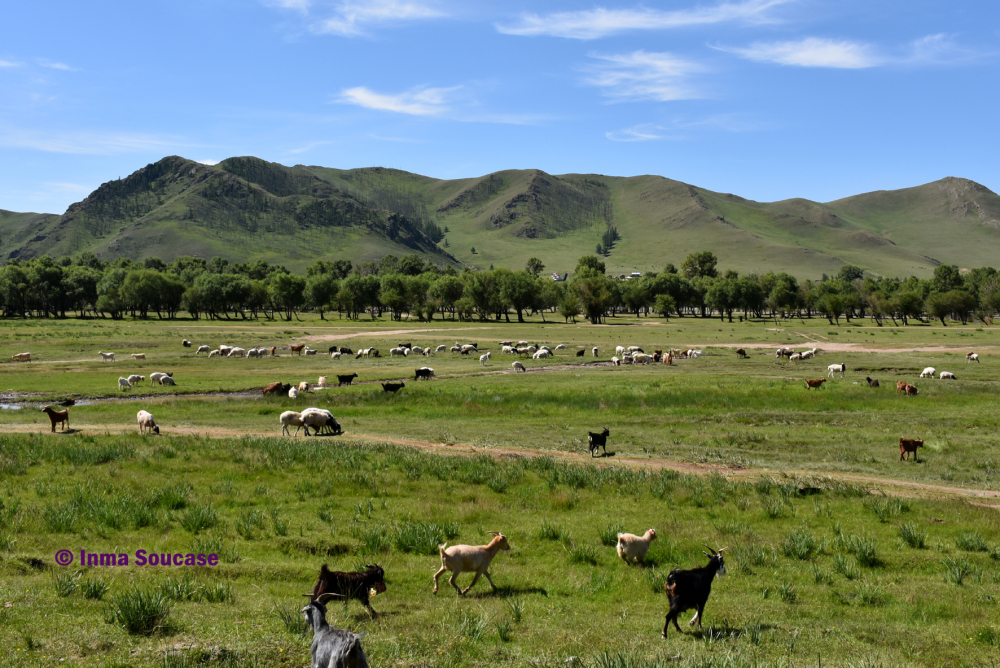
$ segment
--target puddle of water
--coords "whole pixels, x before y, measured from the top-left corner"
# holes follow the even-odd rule
[[[20,410],[23,408],[21,405],[11,404],[0,404],[0,409],[9,410]]]

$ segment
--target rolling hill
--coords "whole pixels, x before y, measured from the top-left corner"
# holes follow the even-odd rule
[[[104,258],[190,255],[276,262],[298,270],[322,257],[370,261],[387,254],[417,253],[438,264],[523,267],[529,257],[540,257],[550,271],[571,272],[579,256],[592,253],[610,227],[618,233],[605,261],[612,273],[659,270],[668,262],[679,264],[689,252],[710,249],[720,257],[720,266],[742,272],[784,270],[804,278],[817,278],[851,262],[877,274],[927,276],[942,262],[963,267],[995,265],[1000,249],[1000,196],[972,181],[951,177],[913,188],[867,193],[827,203],[799,199],[762,203],[656,176],[551,175],[539,170],[507,170],[471,179],[441,180],[396,170],[371,168],[345,170],[303,165],[288,167],[250,157],[231,158],[212,167],[174,156],[142,168],[125,179],[105,183],[82,202],[71,205],[63,215],[0,212],[0,258],[68,255],[89,249]]]

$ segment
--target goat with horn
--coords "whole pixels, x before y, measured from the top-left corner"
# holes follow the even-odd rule
[[[725,575],[726,571],[722,553],[727,547],[717,550],[705,545],[711,552],[703,552],[710,560],[704,567],[687,570],[675,569],[668,575],[665,587],[670,606],[665,622],[662,637],[667,638],[668,625],[672,622],[679,633],[681,630],[677,622],[677,616],[684,611],[694,608],[697,612],[688,624],[693,626],[697,622],[701,627],[704,608],[710,594],[712,582],[716,574]]]

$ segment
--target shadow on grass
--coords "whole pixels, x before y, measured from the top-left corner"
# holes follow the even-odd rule
[[[492,590],[482,591],[468,594],[467,598],[483,599],[486,598],[504,598],[524,595],[535,594],[547,597],[547,590],[540,587],[533,587],[514,585],[504,585]]]

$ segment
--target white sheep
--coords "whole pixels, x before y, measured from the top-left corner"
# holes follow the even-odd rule
[[[515,373],[522,372],[526,372],[524,365],[519,361],[514,361],[511,366],[515,371]]]
[[[288,394],[289,398],[295,399],[298,395],[298,391],[297,388],[293,387],[289,389]]]
[[[436,351],[439,352],[443,352],[447,351],[447,346],[443,344],[438,346],[437,345]]]
[[[143,409],[137,412],[137,419],[139,427],[139,433],[143,434],[144,430],[153,433],[159,434],[159,428],[155,423],[153,415]]]
[[[920,375],[919,378],[933,378],[937,370],[933,367],[926,367]]]
[[[619,357],[615,356],[611,359],[612,364],[616,366],[620,366],[621,365],[621,361]]]
[[[647,553],[652,542],[656,537],[655,529],[651,528],[642,536],[626,533],[618,533],[617,554],[627,563],[637,563],[642,561]]]
[[[145,353],[140,353],[136,354],[134,353],[130,355],[134,358],[134,360],[138,361],[140,360],[145,361],[146,357],[145,358]]]
[[[337,352],[332,352],[331,355],[331,359],[335,360],[339,360],[342,354],[343,353]]]
[[[129,384],[136,385],[145,380],[145,376],[133,374],[128,377]]]
[[[111,352],[112,353],[105,353],[99,350],[99,355],[101,355],[103,361],[108,361],[115,362],[115,353]]]
[[[297,390],[299,393],[308,392],[310,391],[310,384],[306,381],[301,381],[297,387]]]
[[[533,359],[547,359],[550,355],[549,351],[543,350],[539,350],[532,355]]]
[[[159,381],[160,385],[175,386],[176,384],[174,380],[171,376],[162,376]]]
[[[941,371],[939,377],[941,379],[949,379],[956,380],[954,373],[946,371]]]
[[[592,349],[593,357],[597,358],[599,355],[599,351],[598,347],[593,347]]]
[[[123,391],[131,389],[132,386],[128,379],[121,376],[118,380],[119,389]]]
[[[301,413],[293,411],[286,411],[281,414],[279,419],[282,425],[282,435],[297,435],[298,432],[304,425]],[[289,428],[291,426],[296,426],[295,434],[291,434]],[[290,392],[294,390],[293,387]],[[308,428],[306,433],[308,434]]]
[[[199,354],[203,352],[208,353],[211,355],[211,350],[209,346],[205,345],[200,345],[195,354]]]
[[[558,344],[555,348],[555,350],[563,350],[566,348],[565,344]]]
[[[488,570],[493,559],[499,550],[507,551],[511,549],[506,537],[500,532],[488,532],[494,537],[488,545],[482,546],[455,545],[449,548],[446,543],[439,545],[439,550],[442,566],[434,575],[434,585],[433,594],[437,593],[439,576],[446,571],[452,572],[449,582],[460,595],[464,595],[477,582],[481,575],[485,575],[493,588],[497,589]],[[475,576],[469,586],[464,590],[459,589],[456,583],[456,577],[464,571],[475,571]]]
[[[486,362],[491,359],[491,354],[492,353],[488,352],[480,356],[479,361],[481,366],[486,366]]]

